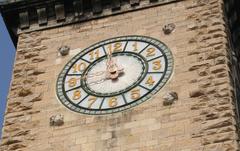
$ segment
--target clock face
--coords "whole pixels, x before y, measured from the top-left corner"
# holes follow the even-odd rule
[[[170,77],[173,69],[173,59],[170,51],[165,44],[153,38],[140,36],[127,36],[121,37],[114,38],[97,43],[84,50],[71,59],[65,66],[61,73],[59,75],[57,82],[57,95],[62,104],[68,108],[76,112],[88,114],[106,114],[121,111],[137,105],[149,99],[150,98],[163,87]]]

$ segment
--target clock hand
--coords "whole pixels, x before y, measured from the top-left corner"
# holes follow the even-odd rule
[[[99,79],[95,80],[92,79],[95,77],[90,77],[88,80],[88,75],[85,79],[90,81],[88,83],[88,81],[86,82],[90,85],[98,84],[104,82],[104,81],[112,79],[111,74],[108,73],[108,72],[104,72],[106,73],[105,76]],[[122,72],[123,74],[123,68],[120,69],[116,71],[121,74]]]
[[[107,71],[98,71],[100,72],[91,73],[87,75],[88,78],[96,76],[100,76],[107,73],[105,72]]]
[[[107,54],[106,68],[107,72],[108,70],[108,69],[111,65],[112,67],[113,62],[112,57],[112,51],[110,50]]]
[[[89,86],[102,83],[103,82],[107,80],[105,77],[104,79],[102,79],[94,81],[90,81],[88,84]]]

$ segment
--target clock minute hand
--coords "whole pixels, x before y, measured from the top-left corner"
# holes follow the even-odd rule
[[[97,72],[86,75],[86,77],[91,78],[91,77],[100,76],[107,73],[105,72],[107,71],[101,71]]]
[[[95,78],[98,76],[92,77],[91,76],[89,80],[88,77],[84,78],[87,80],[87,79],[90,81],[86,83],[90,84],[88,85],[92,85],[101,83],[107,80],[111,80],[112,79],[110,74],[106,72],[104,73],[106,73],[104,77],[100,78],[95,80],[94,78]],[[118,70],[118,71],[116,72],[121,73],[123,72],[123,68],[119,69]]]

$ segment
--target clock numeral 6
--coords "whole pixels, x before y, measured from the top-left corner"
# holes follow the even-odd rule
[[[153,65],[153,70],[160,70],[162,66],[161,63],[161,61],[159,59],[158,61],[154,61],[153,63],[154,67]]]
[[[96,102],[97,98],[95,97],[91,97],[93,98],[89,98],[88,103],[89,101],[88,108],[91,108],[94,103]]]
[[[89,52],[90,58],[90,60],[94,60],[99,58],[99,53],[100,55],[99,50],[98,48],[96,51],[93,51]]]
[[[154,48],[150,48],[148,49],[147,50],[147,55],[145,56],[150,57],[155,56],[156,52],[156,49]]]
[[[110,98],[108,102],[109,107],[116,107],[118,105],[117,98],[113,97],[114,98]]]
[[[152,76],[149,76],[147,81],[146,82],[147,85],[152,86],[154,85],[155,81],[154,81]]]
[[[81,91],[80,90],[76,90],[73,94],[73,95],[72,99],[75,100],[77,100],[81,98]]]
[[[73,73],[75,73],[80,72],[85,70],[87,66],[86,63],[82,62],[79,64],[74,64],[73,67]]]
[[[131,91],[131,99],[134,100],[140,98],[140,89],[135,89]]]

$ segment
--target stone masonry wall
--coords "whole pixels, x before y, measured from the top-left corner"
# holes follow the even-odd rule
[[[230,52],[223,13],[222,0],[188,0],[109,17],[73,25],[20,35],[19,39],[11,88],[9,93],[0,151],[125,151],[239,151],[234,105],[234,101],[228,64]],[[162,90],[151,99],[134,108],[118,113],[108,115],[96,116],[78,114],[68,110],[57,100],[55,92],[56,79],[65,63],[81,50],[96,42],[113,37],[124,35],[143,35],[157,38],[166,44],[172,51],[175,65],[172,77]],[[170,91],[178,92],[178,100],[171,105],[163,105],[163,96]],[[64,116],[64,124],[59,126],[50,126],[50,117],[60,114]],[[163,35],[162,27],[169,23],[174,23],[176,27],[175,31],[169,35]],[[71,47],[70,55],[65,57],[58,54],[58,48],[66,44]]]

